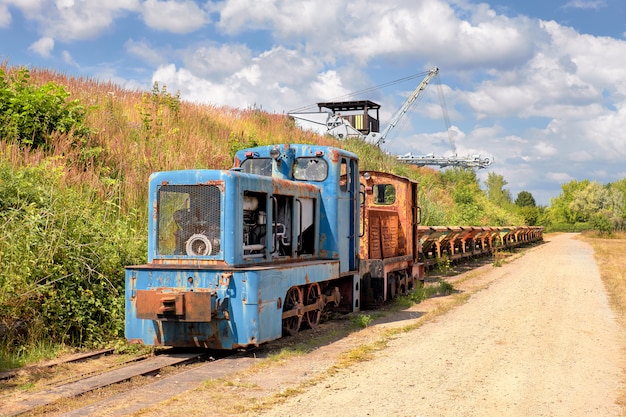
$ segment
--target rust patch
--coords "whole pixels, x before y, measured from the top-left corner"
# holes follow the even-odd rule
[[[211,180],[197,184],[200,185],[205,185],[214,186],[220,189],[221,192],[224,192],[224,182],[221,180]]]
[[[138,290],[135,303],[136,311],[136,317],[139,319],[151,320],[201,322],[210,322],[212,313],[211,309],[213,292],[165,292],[161,290]]]
[[[221,273],[219,280],[219,285],[221,286],[228,287],[230,282],[231,277],[232,279],[233,273],[231,272],[226,272],[222,274]]]
[[[300,190],[304,190],[312,195],[318,191],[318,186],[314,184],[302,182],[293,182],[295,181],[279,178],[273,178],[273,194],[283,194],[287,191],[291,191],[293,193]]]
[[[163,266],[167,265],[178,266],[184,266],[187,268],[199,267],[210,266],[217,266],[224,267],[227,263],[221,260],[210,260],[200,259],[185,257],[179,258],[154,259],[151,264]]]

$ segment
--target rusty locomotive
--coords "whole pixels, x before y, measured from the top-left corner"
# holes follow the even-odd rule
[[[189,170],[154,173],[150,178],[149,197],[148,263],[126,267],[126,311],[125,332],[128,342],[159,346],[196,347],[228,350],[258,345],[297,332],[303,327],[316,327],[325,308],[347,313],[382,304],[397,295],[411,290],[423,281],[426,268],[445,255],[453,259],[487,253],[496,245],[514,246],[541,239],[541,228],[436,228],[419,226],[421,215],[418,203],[418,182],[384,172],[359,172],[357,155],[334,147],[286,144],[245,149],[236,154],[234,167],[229,170]]]

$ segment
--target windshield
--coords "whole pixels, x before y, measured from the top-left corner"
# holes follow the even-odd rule
[[[242,162],[240,166],[242,171],[246,173],[265,176],[272,176],[272,158],[248,158]]]
[[[328,164],[323,158],[315,157],[300,157],[295,160],[293,173],[293,177],[297,180],[319,181],[323,181],[327,178],[328,172]]]

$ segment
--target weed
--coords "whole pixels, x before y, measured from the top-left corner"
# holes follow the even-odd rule
[[[366,328],[371,323],[373,319],[370,315],[366,314],[355,314],[350,317],[350,320],[353,326],[357,328]]]
[[[304,355],[311,350],[302,344],[299,344],[290,348],[286,348],[282,349],[276,353],[270,354],[267,359],[268,362],[279,362],[290,358],[296,356]]]
[[[511,252],[506,252],[503,248],[499,247],[495,247],[493,251],[493,261],[492,265],[495,267],[499,267],[503,266],[506,262],[506,258],[511,255]]]
[[[393,301],[394,308],[401,309],[409,308],[410,307],[415,304],[415,303],[411,295],[407,294],[406,295],[402,294],[404,295],[397,296]]]
[[[31,342],[27,345],[22,345],[18,347],[12,345],[8,340],[4,340],[0,346],[0,371],[17,368],[29,364],[34,363],[53,358],[57,356],[67,348],[63,345],[54,343],[45,338],[41,338]]]
[[[452,293],[454,289],[452,285],[445,280],[439,279],[435,285],[428,285],[416,288],[407,294],[398,297],[394,300],[394,304],[396,307],[405,308],[409,307],[414,304],[418,304],[431,297],[439,295],[448,295]]]
[[[438,258],[437,257],[436,266],[438,272],[445,275],[449,273],[452,269],[452,263],[447,254],[442,254],[442,256]]]

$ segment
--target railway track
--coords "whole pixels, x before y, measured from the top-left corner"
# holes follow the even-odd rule
[[[145,355],[103,366],[87,373],[78,373],[73,375],[57,377],[54,382],[39,384],[36,390],[26,392],[12,389],[10,393],[0,393],[0,416],[4,417],[28,414],[45,414],[45,408],[59,401],[83,395],[102,388],[128,381],[135,377],[153,375],[157,374],[166,367],[178,367],[193,362],[213,360],[210,356],[216,352],[203,351],[183,352],[173,350],[152,356]],[[79,361],[85,361],[94,360],[105,353],[100,351],[89,354],[84,354],[80,357],[51,362],[37,366],[38,372],[47,367],[51,368]],[[18,374],[15,370],[4,375],[3,386],[11,386],[11,379],[16,378]],[[70,415],[86,415],[84,411],[79,413]],[[163,399],[161,391],[159,398]],[[47,372],[55,372],[53,369]]]
[[[27,371],[30,369],[34,369],[49,368],[60,365],[91,360],[113,353],[114,349],[101,349],[96,351],[83,352],[68,356],[63,358],[47,361],[39,364],[27,366],[22,368],[0,372],[0,381],[10,379],[16,377],[20,372]]]

